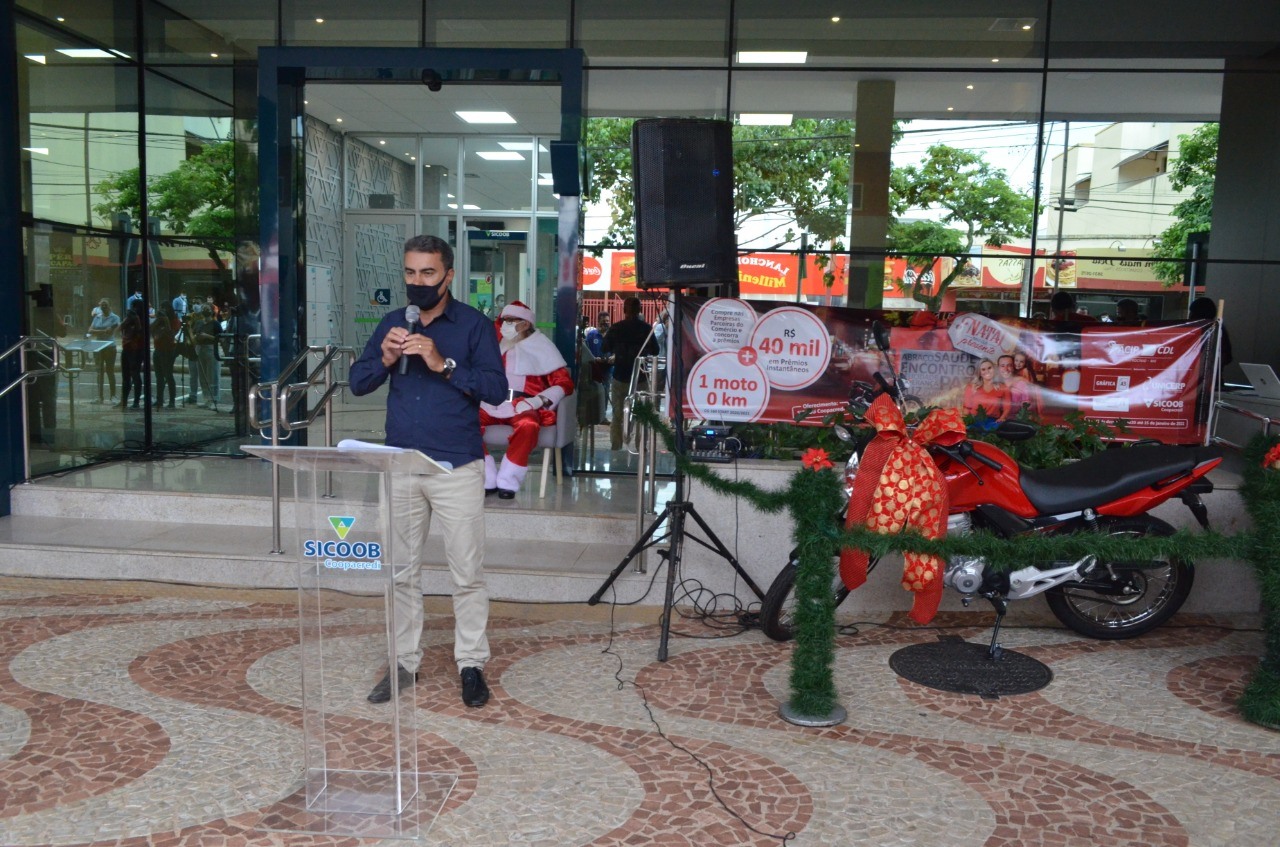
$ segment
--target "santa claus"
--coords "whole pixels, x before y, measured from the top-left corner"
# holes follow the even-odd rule
[[[482,431],[489,425],[509,425],[513,430],[499,468],[490,454],[485,456],[485,494],[496,494],[503,499],[512,499],[524,480],[530,456],[537,442],[540,428],[555,424],[555,410],[562,398],[573,392],[573,383],[564,358],[551,340],[536,330],[533,311],[519,301],[514,301],[502,309],[499,320],[500,345],[508,381],[510,400],[496,406],[481,402],[480,423]]]

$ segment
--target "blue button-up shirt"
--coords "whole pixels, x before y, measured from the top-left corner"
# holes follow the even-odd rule
[[[392,326],[405,326],[404,309],[399,309],[385,315],[349,372],[350,391],[359,397],[375,391],[390,377],[386,422],[386,445],[419,450],[431,458],[458,467],[484,456],[479,423],[479,402],[498,404],[507,399],[507,382],[494,326],[480,311],[450,298],[443,312],[427,326],[417,325],[416,332],[433,339],[441,356],[456,360],[456,368],[449,380],[429,370],[419,355],[409,357],[406,374],[400,375],[398,361],[389,368],[383,366],[381,344]]]

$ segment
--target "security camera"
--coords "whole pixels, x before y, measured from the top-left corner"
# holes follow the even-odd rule
[[[439,73],[433,69],[427,68],[422,71],[421,75],[421,79],[424,85],[432,92],[439,92],[442,88],[443,81]]]

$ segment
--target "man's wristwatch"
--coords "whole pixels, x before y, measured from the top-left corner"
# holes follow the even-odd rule
[[[457,365],[456,361],[451,358],[445,358],[443,369],[439,372],[443,378],[448,379],[451,377]]]

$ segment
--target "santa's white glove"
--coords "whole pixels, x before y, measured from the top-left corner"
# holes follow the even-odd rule
[[[516,413],[511,402],[507,401],[495,406],[490,406],[486,405],[486,411],[493,417],[501,419],[510,418]]]
[[[525,398],[515,401],[513,408],[516,414],[534,411],[542,407],[540,398]]]

